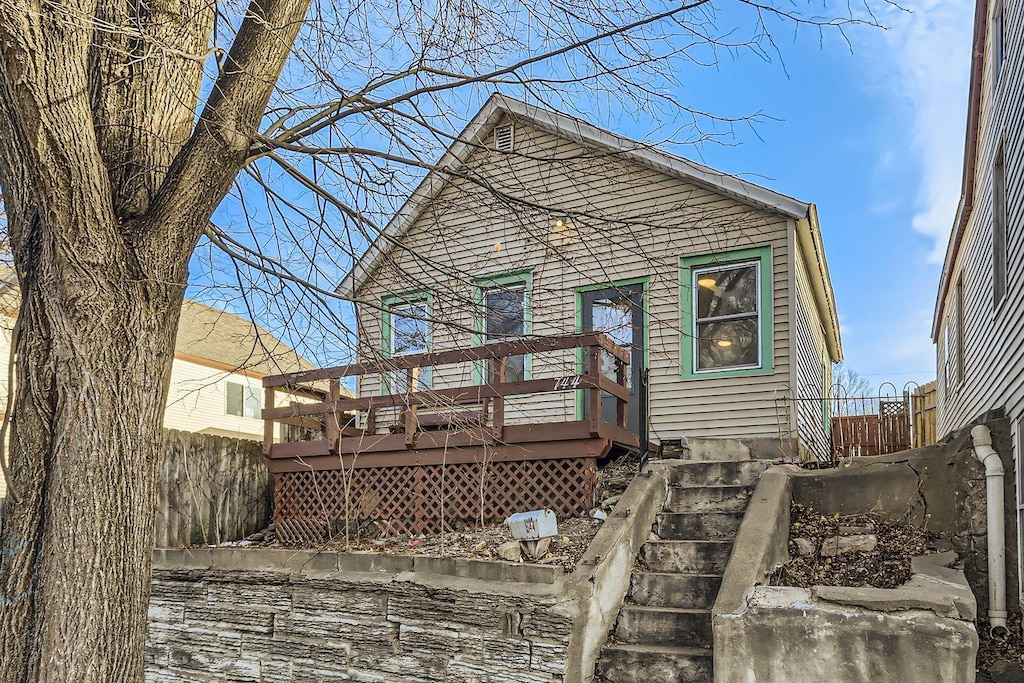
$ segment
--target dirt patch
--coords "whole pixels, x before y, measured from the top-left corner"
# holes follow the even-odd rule
[[[816,585],[831,586],[894,588],[903,584],[911,577],[911,557],[950,548],[948,542],[937,535],[915,526],[895,524],[872,514],[842,516],[823,514],[795,502],[791,509],[791,524],[789,542],[791,560],[777,570],[770,578],[771,585],[811,588]],[[828,547],[840,545],[836,538],[874,540],[874,549],[842,551],[830,556]]]
[[[288,544],[287,548],[304,548],[340,551],[366,551],[397,555],[424,555],[446,557],[461,557],[492,560],[501,559],[497,547],[513,539],[503,522],[495,522],[469,529],[450,530],[443,534],[410,536],[406,535],[385,535],[376,531],[373,523],[351,527],[347,542],[343,531],[329,541],[316,544]],[[547,554],[535,559],[523,554],[520,562],[562,566],[567,571],[573,570],[602,525],[603,520],[590,517],[576,518],[558,518],[558,535],[552,539]],[[607,514],[613,510],[616,502],[638,471],[638,461],[635,456],[619,458],[602,466],[598,473],[597,491],[598,509]],[[277,541],[273,525],[241,541],[221,544],[228,547],[285,547]]]
[[[977,670],[982,673],[989,673],[999,661],[1009,662],[1019,668],[1024,658],[1024,636],[1020,627],[1022,615],[1020,611],[1010,611],[1007,620],[1008,632],[1005,637],[994,637],[989,634],[990,625],[988,619],[983,615],[979,615],[976,622],[979,638],[979,649],[976,661]],[[987,677],[981,680],[988,680],[997,681],[995,677]]]

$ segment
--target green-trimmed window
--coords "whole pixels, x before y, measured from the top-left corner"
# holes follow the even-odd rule
[[[477,306],[475,344],[495,343],[523,338],[531,334],[532,275],[529,269],[480,277],[474,280]],[[531,374],[531,357],[527,355],[507,357],[504,382],[519,382],[528,379]],[[475,381],[479,384],[493,382],[490,367],[478,362],[474,368]]]
[[[684,378],[735,376],[767,374],[773,371],[772,327],[771,247],[765,246],[747,249],[681,258],[681,373]]]
[[[385,358],[424,353],[429,352],[431,337],[429,321],[431,310],[430,293],[423,291],[416,291],[395,295],[390,295],[383,298],[384,309],[382,313],[382,351]],[[385,390],[391,393],[404,393],[409,390],[407,383],[407,374],[405,370],[396,370],[387,374],[384,379]],[[430,368],[419,368],[415,373],[417,391],[423,391],[430,388]]]

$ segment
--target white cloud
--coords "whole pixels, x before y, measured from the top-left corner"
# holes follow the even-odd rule
[[[920,183],[914,188],[916,207],[912,228],[935,240],[930,262],[942,263],[960,194],[971,48],[974,0],[913,0],[904,4],[911,12],[888,11],[884,19],[892,28],[884,34],[889,54],[883,59],[888,65],[887,85],[908,100],[913,113],[911,148],[920,169]]]

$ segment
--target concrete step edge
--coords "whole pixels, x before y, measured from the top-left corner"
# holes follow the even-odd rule
[[[710,648],[705,648],[690,646],[679,646],[640,644],[617,643],[609,643],[604,646],[603,650],[612,650],[629,651],[648,654],[681,655],[695,657],[704,657],[713,658],[713,650]]]
[[[712,610],[710,607],[706,608],[690,608],[668,607],[659,607],[643,605],[627,604],[622,605],[622,611],[631,611],[655,613],[670,613],[675,614],[706,615],[711,616]]]

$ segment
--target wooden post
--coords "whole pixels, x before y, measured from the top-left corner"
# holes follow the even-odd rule
[[[263,452],[264,456],[269,458],[271,454],[274,438],[274,420],[264,418],[264,437]],[[264,392],[264,410],[273,409],[275,406],[275,389],[272,387],[265,387]]]
[[[616,419],[618,427],[626,428],[627,412],[627,404],[626,400],[616,396]],[[616,383],[626,389],[627,365],[616,358]]]
[[[324,416],[324,436],[328,443],[328,446],[331,452],[336,452],[338,447],[339,430],[339,422],[336,405],[340,397],[340,382],[336,378],[329,381],[329,391],[328,395],[329,407]]]
[[[405,444],[407,449],[411,449],[415,448],[416,434],[418,430],[417,407],[407,400],[403,413],[402,421],[405,429]],[[415,391],[415,383],[417,380],[416,368],[408,368],[406,372],[406,382],[407,380],[406,393],[407,396]]]
[[[598,346],[593,346],[589,348],[589,374],[594,385],[589,390],[589,414],[590,432],[592,436],[597,436],[599,432],[599,424],[602,418],[601,403],[601,391],[598,385],[601,374],[601,355],[602,349]]]
[[[504,396],[498,396],[493,398],[493,412],[492,435],[495,440],[500,441],[503,439],[504,426],[504,414],[505,400]],[[505,357],[493,358],[492,366],[493,368],[492,383],[503,383],[505,377],[507,360]]]

